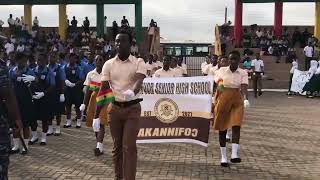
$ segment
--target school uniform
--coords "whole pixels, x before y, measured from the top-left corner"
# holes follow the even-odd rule
[[[204,61],[201,65],[201,70],[203,75],[207,75],[208,73],[208,66],[212,64],[205,62]]]
[[[313,93],[317,91],[317,81],[318,83],[317,79],[318,79],[316,74],[318,66],[318,62],[314,60],[311,60],[310,65],[310,67],[308,73],[310,78],[309,82],[307,82],[303,88],[303,92],[307,92],[307,97],[313,97]]]
[[[289,93],[291,90],[292,80],[294,72],[297,68],[298,71],[298,65],[297,61],[293,61],[292,64],[292,68],[290,70],[289,84],[288,91]]]
[[[96,64],[94,63],[88,63],[84,66],[83,67],[84,76],[87,76],[88,73],[92,71],[96,68]]]
[[[155,72],[155,69],[159,68],[157,67],[159,66],[155,63],[151,63],[151,65],[148,61],[145,65],[146,65],[147,72],[148,70],[150,73],[150,75],[148,76],[152,77]]]
[[[174,69],[169,68],[167,71],[162,68],[158,70],[154,73],[153,77],[159,78],[168,77],[178,77],[176,71],[172,70]]]
[[[184,73],[185,73],[182,67],[178,66],[172,70],[176,73],[176,77],[183,77]]]
[[[30,68],[26,67],[21,71],[23,72],[18,72],[18,67],[14,67],[9,73],[10,78],[13,83],[13,85],[17,101],[18,106],[20,113],[23,126],[24,127],[29,127],[31,123],[35,122],[35,116],[34,106],[32,98],[33,93],[29,85],[31,85],[29,83],[25,83],[22,79],[22,74],[28,75],[35,76],[35,74]]]
[[[255,97],[257,96],[257,91],[259,91],[259,95],[261,95],[262,89],[262,78],[263,70],[262,72],[264,65],[264,64],[262,60],[260,59],[254,59],[253,61],[252,59],[251,66],[254,67],[253,78],[253,86]]]
[[[35,73],[37,80],[38,78],[37,82],[32,85],[33,92],[43,92],[45,93],[44,97],[43,97],[39,99],[34,99],[34,104],[35,110],[36,120],[49,120],[53,117],[54,113],[54,111],[52,111],[52,108],[54,100],[54,96],[53,92],[48,92],[49,88],[54,87],[55,87],[56,83],[54,74],[50,71],[48,67],[46,65],[42,70],[38,65],[35,69],[34,73]]]
[[[54,115],[61,115],[66,112],[65,111],[64,102],[60,102],[60,95],[65,93],[62,91],[64,84],[65,79],[66,81],[66,77],[65,72],[63,66],[58,64],[54,64],[53,66],[48,65],[49,71],[54,77],[55,81],[55,85],[52,91],[53,91],[53,100],[51,108],[54,113]]]
[[[244,115],[244,101],[240,91],[242,84],[248,84],[248,74],[244,70],[239,68],[234,72],[231,71],[229,66],[227,67],[222,67],[216,72],[215,77],[215,81],[216,83],[222,80],[224,85],[224,89],[217,91],[215,96],[216,102],[214,113],[215,114],[214,121],[214,129],[221,131],[224,131],[233,127],[234,126],[241,126]]]
[[[101,85],[101,74],[99,74],[94,68],[94,70],[89,72],[86,77],[86,79],[84,83],[85,86],[89,87],[89,91],[92,91],[92,93],[90,97],[89,104],[87,105],[86,120],[86,126],[88,127],[92,127],[92,123],[95,115],[97,104],[96,98]],[[108,123],[107,115],[109,106],[105,106],[100,113],[99,117],[100,119],[100,124],[105,125],[109,124]]]
[[[66,106],[70,106],[74,104],[77,108],[78,107],[82,104],[84,95],[82,90],[83,86],[82,84],[76,84],[76,86],[72,87],[65,86],[65,104]],[[84,79],[83,71],[81,67],[80,66],[76,64],[72,66],[69,65],[71,64],[67,64],[64,69],[66,76],[66,80],[69,80],[71,83],[75,83],[79,81]]]

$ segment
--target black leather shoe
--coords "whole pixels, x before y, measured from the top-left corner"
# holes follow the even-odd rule
[[[259,92],[258,95],[260,96],[264,93],[261,92]]]
[[[240,163],[241,161],[241,159],[239,158],[234,158],[230,160],[232,163]]]
[[[42,146],[44,146],[48,143],[44,142],[41,142],[40,145]]]
[[[62,134],[60,133],[54,133],[54,136],[60,136]]]
[[[52,136],[54,134],[52,133],[47,133],[47,136]]]
[[[94,149],[94,154],[95,156],[99,156],[103,154],[104,153],[100,151],[99,148],[95,148],[97,149]]]
[[[19,153],[19,149],[15,150],[10,150],[10,154],[15,154]]]
[[[229,163],[221,163],[221,165],[220,163],[221,167],[229,167]]]
[[[78,129],[82,127],[80,126],[76,126],[77,129],[78,127]]]
[[[71,128],[73,126],[69,125],[65,125],[62,127],[67,128]]]
[[[33,145],[38,142],[38,137],[35,141],[31,141],[31,139],[28,143],[28,145]]]

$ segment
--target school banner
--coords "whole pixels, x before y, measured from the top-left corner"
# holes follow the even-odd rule
[[[291,89],[292,92],[296,92],[301,94],[306,83],[309,82],[310,78],[308,74],[308,71],[305,71],[295,70],[293,76],[292,80]]]
[[[193,77],[171,78],[147,78],[144,80],[143,87],[141,91],[143,102],[141,103],[142,111],[137,143],[161,143],[184,142],[198,144],[207,147],[208,143],[210,124],[212,100],[211,96],[213,89],[213,78],[209,76],[207,77]]]

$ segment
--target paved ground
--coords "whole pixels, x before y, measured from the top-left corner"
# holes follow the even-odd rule
[[[208,149],[196,145],[180,144],[143,145],[139,146],[139,157],[137,179],[199,179],[203,180],[210,179],[241,179],[245,180],[252,179],[320,179],[320,149],[319,145],[320,139],[320,99],[308,99],[301,97],[295,97],[289,98],[283,94],[277,93],[265,93],[259,100],[252,100],[253,107],[247,111],[245,122],[241,136],[240,155],[243,161],[241,164],[233,165],[229,168],[220,168],[219,163],[219,154],[218,137],[216,132],[211,132],[210,139],[210,145]],[[43,148],[39,145],[32,146],[29,154],[25,156],[15,155],[11,157],[10,180],[22,179],[113,179],[113,171],[111,157],[111,141],[109,130],[106,135],[105,146],[106,150],[105,155],[97,158],[92,155],[95,144],[94,136],[90,129],[84,128],[80,130],[74,128],[63,131],[62,137],[49,137],[49,144]],[[230,157],[232,145],[228,144],[228,157]]]

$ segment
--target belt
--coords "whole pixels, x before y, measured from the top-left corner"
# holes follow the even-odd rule
[[[144,100],[141,98],[138,99],[126,102],[116,102],[118,101],[113,102],[114,105],[124,108],[126,108],[139,103]]]

